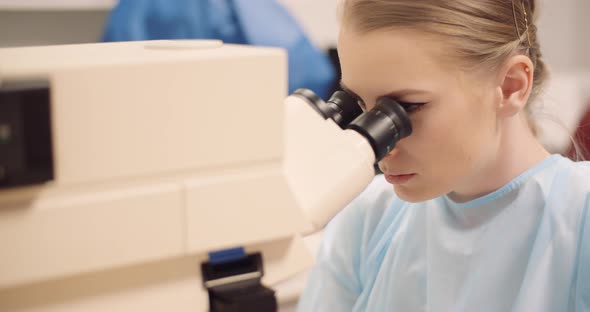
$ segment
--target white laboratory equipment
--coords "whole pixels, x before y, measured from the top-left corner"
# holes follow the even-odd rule
[[[368,112],[348,111],[341,102],[352,101],[343,94],[326,103],[305,89],[287,97],[287,58],[282,49],[223,44],[214,40],[163,40],[0,49],[0,311],[249,311],[240,308],[259,303],[261,311],[271,311],[289,296],[272,287],[313,265],[313,256],[302,242],[302,236],[320,229],[369,183],[373,176],[375,162],[391,150],[396,141],[410,134],[412,128],[402,107],[390,100]]]

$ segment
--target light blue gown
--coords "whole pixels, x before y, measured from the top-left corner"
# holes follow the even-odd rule
[[[399,311],[403,312],[424,311],[533,312],[590,311],[590,162],[575,163],[558,155],[552,155],[493,193],[466,203],[457,203],[444,196],[420,203],[407,203],[395,197],[392,186],[378,175],[368,188],[329,223],[316,263],[298,306],[298,311]]]

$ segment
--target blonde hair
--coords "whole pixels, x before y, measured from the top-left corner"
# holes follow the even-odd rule
[[[348,23],[357,31],[364,33],[373,31],[400,28],[408,28],[439,36],[452,47],[452,56],[466,67],[490,70],[497,69],[510,57],[516,54],[528,55],[534,65],[533,77],[533,85],[529,102],[534,101],[548,77],[548,73],[540,51],[535,23],[537,17],[535,0],[528,0],[343,0],[341,11],[342,23]],[[530,117],[530,105],[526,105],[532,131],[536,134],[536,128]]]

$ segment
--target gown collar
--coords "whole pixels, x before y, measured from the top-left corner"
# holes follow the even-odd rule
[[[462,203],[456,202],[449,198],[448,194],[443,196],[445,203],[449,208],[458,209],[466,209],[481,206],[496,201],[520,187],[532,176],[551,166],[563,157],[558,154],[553,154],[538,163],[516,177],[505,185],[493,192],[478,198]]]

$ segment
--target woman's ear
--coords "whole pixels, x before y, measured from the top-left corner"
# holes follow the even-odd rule
[[[534,68],[531,59],[524,55],[517,55],[512,57],[505,63],[500,72],[499,87],[502,97],[497,109],[498,115],[502,117],[508,117],[513,116],[524,109],[526,105],[532,89],[533,83],[533,76]]]

